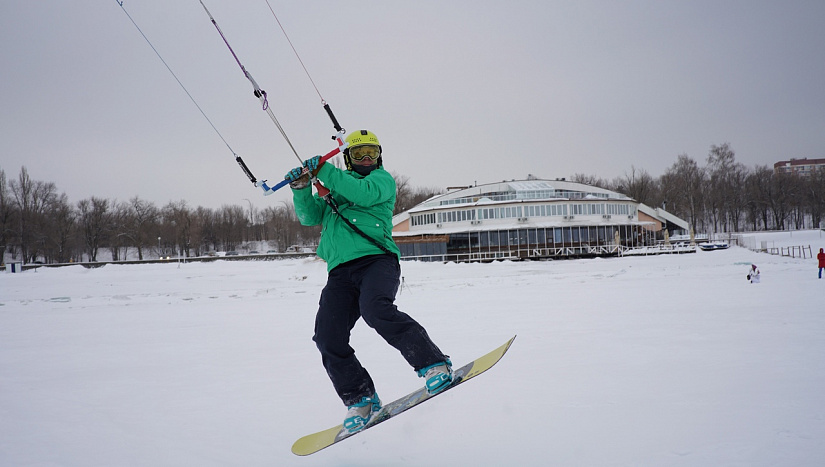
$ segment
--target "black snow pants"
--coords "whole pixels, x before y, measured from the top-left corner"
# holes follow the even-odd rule
[[[448,359],[432,341],[423,327],[411,317],[397,309],[394,303],[400,280],[400,266],[396,256],[383,254],[364,257],[341,264],[329,272],[328,281],[322,292],[315,324],[314,341],[322,356],[322,362],[339,396],[345,405],[351,405],[376,392],[374,384],[368,372],[362,367],[349,343],[351,331],[360,317],[389,344],[398,350],[415,371]]]

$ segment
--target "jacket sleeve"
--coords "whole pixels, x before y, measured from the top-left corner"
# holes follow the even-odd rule
[[[376,169],[368,176],[361,179],[349,176],[343,171],[330,164],[324,164],[316,175],[331,192],[343,195],[349,201],[357,205],[366,207],[373,206],[386,202],[395,196],[396,186],[392,175],[382,169]]]
[[[313,189],[309,186],[301,189],[293,189],[293,202],[295,207],[296,215],[300,223],[305,226],[311,226],[320,225],[322,222],[326,205],[324,201],[318,197],[313,195]]]

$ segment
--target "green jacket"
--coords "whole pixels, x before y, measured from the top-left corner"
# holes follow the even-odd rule
[[[351,171],[344,171],[335,167],[330,162],[321,166],[316,176],[331,193],[338,206],[340,213],[363,232],[400,257],[400,251],[392,238],[392,218],[396,197],[396,184],[393,176],[380,166],[365,177]],[[355,232],[331,209],[327,203],[308,187],[292,191],[297,216],[301,224],[307,226],[322,225],[321,237],[317,251],[318,256],[326,261],[328,271],[343,263],[365,256],[385,253],[381,249]]]

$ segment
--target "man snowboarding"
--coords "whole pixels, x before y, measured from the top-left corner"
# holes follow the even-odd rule
[[[820,248],[820,250],[817,256],[818,261],[819,275],[819,279],[823,278],[822,277],[822,272],[824,268],[825,270],[825,252],[823,248]]]
[[[370,375],[361,365],[349,343],[351,330],[360,317],[392,346],[397,349],[417,373],[426,380],[427,392],[434,394],[448,387],[453,379],[452,364],[433,342],[420,324],[408,315],[398,310],[394,303],[400,280],[400,251],[392,239],[392,218],[396,197],[396,184],[392,176],[383,168],[382,148],[375,134],[365,129],[349,134],[346,139],[348,146],[344,151],[345,171],[330,164],[319,165],[321,157],[316,155],[285,175],[285,179],[290,180],[297,217],[303,226],[322,225],[322,231],[317,254],[327,262],[328,281],[321,293],[316,319],[313,339],[322,356],[322,362],[338,395],[348,409],[343,425],[350,432],[361,430],[382,407]],[[326,197],[312,193],[310,175],[314,175],[330,192]]]

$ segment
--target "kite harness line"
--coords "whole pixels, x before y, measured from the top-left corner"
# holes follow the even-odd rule
[[[273,193],[290,182],[286,179],[271,187],[266,184],[266,180],[257,180],[243,160],[231,147],[223,136],[148,38],[125,8],[122,0],[115,0],[142,36],[193,103],[234,156],[236,161],[247,177],[255,186],[263,189],[265,197]],[[242,64],[215,20],[203,2],[199,0],[214,26],[229,49],[233,57],[253,87],[255,97],[261,102],[262,108],[270,117],[298,160],[303,166],[303,161],[280,123],[269,106],[266,93],[258,84]],[[268,0],[265,0],[270,10],[319,96],[324,109],[329,117],[337,133],[332,137],[339,146],[321,157],[318,168],[335,155],[344,152],[349,145],[345,140],[345,130],[340,125],[327,102],[323,98],[286,32],[277,17]],[[331,195],[330,191],[310,172],[304,168],[319,194],[335,213],[342,220],[356,233],[372,243],[387,254],[393,254],[384,246],[354,225],[340,211],[337,203]]]
[[[267,100],[267,93],[257,83],[243,65],[214,18],[202,0],[199,1],[238,65],[253,87],[254,94],[259,100],[262,106],[276,126],[298,160],[303,166],[303,161],[280,123],[275,116]],[[344,151],[348,145],[344,140],[346,131],[340,126],[329,105],[324,100],[297,52],[268,1],[268,6],[310,80],[321,98],[324,109],[330,118],[337,133],[333,138],[339,146],[321,157],[318,165],[319,167],[335,155]],[[288,184],[290,180],[284,180],[271,187],[266,184],[266,180],[255,182],[256,186],[261,187],[266,196]],[[310,173],[310,177],[320,196],[330,203],[329,191]]]
[[[252,183],[258,186],[257,180],[243,160],[232,148],[226,140],[194,98],[148,38],[128,12],[123,5],[124,2],[120,0],[115,0],[144,39],[174,78],[189,98],[226,146],[233,155],[238,164]]]
[[[335,129],[339,133],[344,132],[344,129],[340,126],[329,105],[324,99],[301,58],[277,16],[268,0],[265,0],[270,11],[293,51],[300,64],[314,88],[319,97],[324,108],[332,122]]]
[[[332,138],[338,142],[338,147],[321,157],[318,167],[322,165],[330,158],[346,149],[349,143],[344,142],[345,130],[340,126],[329,105],[323,98],[286,32],[278,19],[268,0],[267,4],[275,19],[320,98],[324,108],[332,122],[337,134]],[[212,15],[201,0],[199,1],[246,77],[253,86],[254,94],[261,102],[263,106],[286,140],[303,166],[303,161],[289,140],[285,132],[273,114],[266,99],[266,92],[262,90],[242,64]],[[338,205],[327,188],[317,180],[314,173],[310,172],[304,166],[304,172],[309,176],[319,195],[340,219],[357,234],[367,240],[387,254],[394,255],[390,250],[356,226],[340,212]],[[271,188],[266,185],[265,180],[256,185],[262,187],[267,195],[290,182],[286,179]]]

